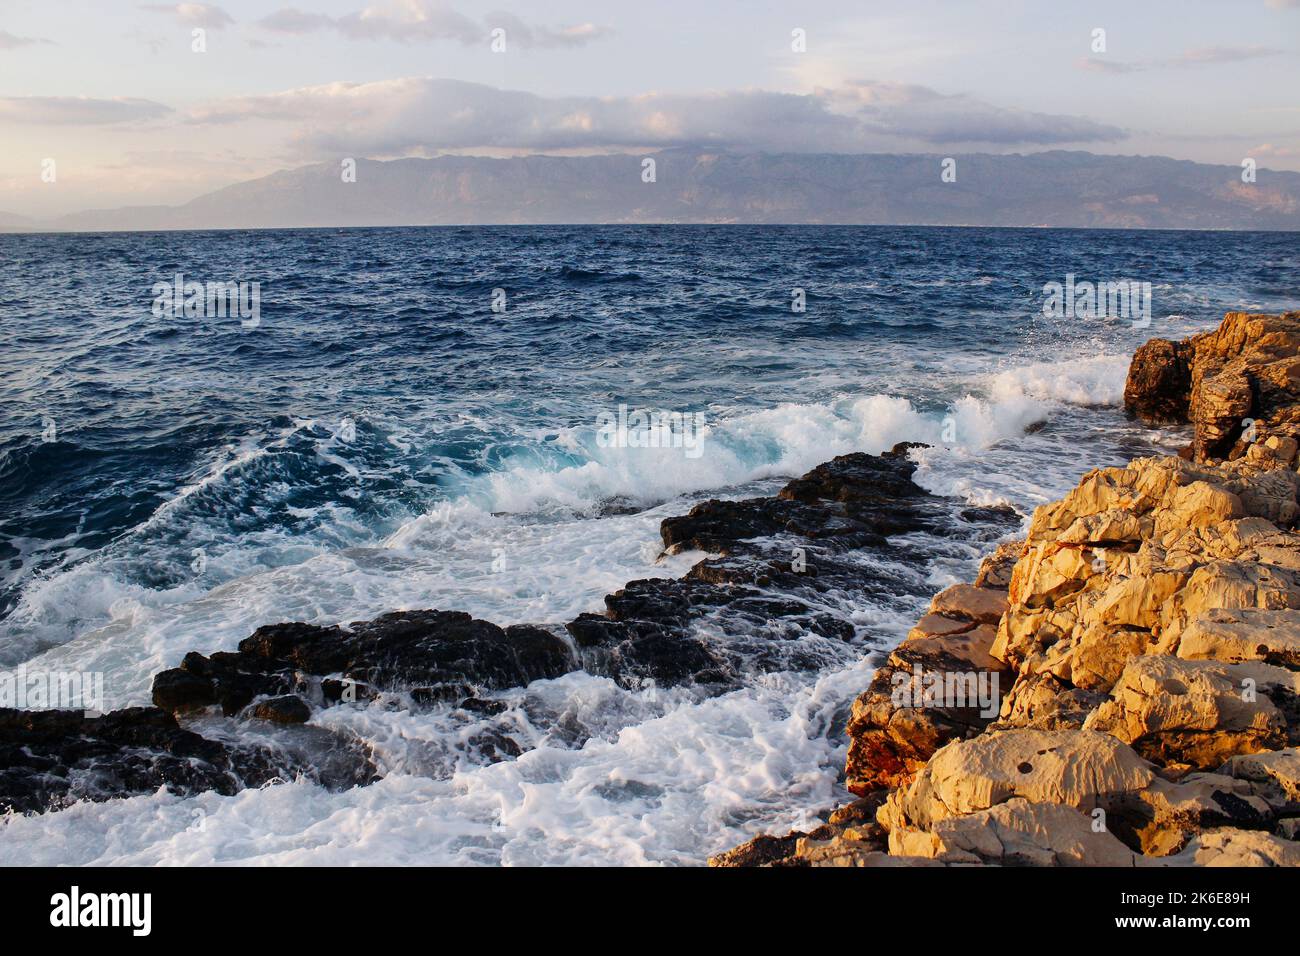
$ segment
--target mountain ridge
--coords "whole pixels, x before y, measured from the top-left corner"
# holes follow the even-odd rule
[[[679,148],[642,154],[494,158],[463,156],[385,160],[357,159],[355,182],[344,182],[341,164],[316,163],[225,186],[180,205],[89,210],[42,221],[17,216],[7,231],[119,231],[374,226],[674,223],[731,224],[945,225],[1070,228],[1300,230],[1300,173],[1259,169],[1256,183],[1242,183],[1240,167],[1208,165],[1164,157],[1118,156],[1059,150],[1025,154],[957,154],[954,182],[941,179],[945,157],[935,154],[748,153]],[[654,181],[643,180],[645,159],[653,159]]]

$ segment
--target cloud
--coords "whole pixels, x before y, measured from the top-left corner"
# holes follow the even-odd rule
[[[306,34],[331,27],[334,22],[328,15],[306,12],[293,8],[283,8],[263,18],[258,24],[271,32],[294,35]]]
[[[299,35],[332,29],[351,40],[387,40],[404,43],[425,41],[450,40],[467,46],[487,43],[494,29],[504,29],[507,45],[531,48],[551,48],[580,46],[609,34],[609,29],[588,22],[555,29],[532,25],[509,13],[493,13],[477,21],[436,0],[404,0],[373,4],[359,11],[336,17],[303,11],[293,7],[279,9],[258,22],[263,28],[276,33]]]
[[[695,94],[650,93],[627,97],[545,97],[454,80],[420,77],[365,83],[338,83],[216,102],[191,112],[189,122],[209,124],[264,120],[293,125],[296,144],[307,152],[385,155],[472,149],[531,151],[590,150],[690,146],[801,152],[851,152],[885,148],[903,143],[929,146],[970,144],[1035,145],[1113,141],[1126,137],[1124,130],[1082,118],[1004,109],[964,95],[946,95],[924,87],[862,81],[803,95],[756,90]]]
[[[1216,46],[1189,50],[1171,57],[1132,61],[1123,61],[1100,57],[1082,57],[1076,62],[1078,67],[1087,71],[1118,74],[1163,69],[1176,69],[1246,61],[1282,55],[1285,51],[1277,48],[1260,46],[1240,47]]]
[[[818,95],[833,102],[841,109],[850,108],[861,122],[870,128],[888,135],[917,140],[928,144],[1057,145],[1067,143],[1115,141],[1126,137],[1122,129],[1080,117],[1034,112],[997,107],[965,94],[943,94],[923,86],[871,81],[853,81],[832,90],[819,90]]]
[[[177,4],[159,4],[143,5],[141,9],[158,13],[168,14],[184,25],[194,27],[201,27],[209,29],[218,29],[235,24],[234,19],[222,8],[212,5],[197,3],[181,3]]]
[[[146,99],[124,98],[100,99],[84,97],[51,97],[33,96],[0,98],[0,122],[9,122],[40,125],[103,125],[135,122],[158,118],[172,111],[170,107]]]
[[[43,38],[24,37],[15,35],[0,29],[0,50],[16,49],[33,45],[51,45],[53,41]]]

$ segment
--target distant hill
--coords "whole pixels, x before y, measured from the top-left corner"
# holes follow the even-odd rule
[[[940,155],[752,154],[680,149],[649,154],[655,161],[655,182],[643,182],[640,155],[493,159],[455,156],[387,161],[358,160],[355,183],[343,183],[337,163],[307,166],[232,185],[176,207],[137,207],[83,212],[40,224],[44,228],[71,230],[182,229],[386,225],[666,222],[735,223],[950,224],[1009,226],[1300,230],[1300,173],[1259,170],[1256,184],[1242,183],[1240,167],[1208,165],[1159,157],[1105,156],[1071,150],[1023,155],[957,154],[956,182],[942,182]]]
[[[25,231],[31,229],[36,224],[31,218],[17,214],[0,211],[0,231]]]

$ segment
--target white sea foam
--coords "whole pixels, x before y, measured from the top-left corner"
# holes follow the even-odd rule
[[[398,772],[368,787],[335,794],[301,781],[223,797],[210,793],[184,800],[162,793],[97,804],[81,803],[51,816],[8,819],[0,828],[8,864],[167,865],[240,864],[282,865],[431,864],[690,864],[742,840],[755,827],[778,830],[817,824],[803,810],[828,807],[846,797],[834,784],[845,750],[827,739],[826,729],[845,700],[868,681],[871,670],[863,662],[816,679],[808,675],[769,675],[745,690],[700,702],[684,702],[646,720],[591,739],[577,750],[546,746],[510,761],[470,769],[441,780]],[[609,696],[625,694],[606,680],[578,673],[554,682],[553,692],[607,709]]]
[[[1073,484],[1090,427],[1120,427],[1113,408],[1123,390],[1123,360],[1106,358],[1024,366],[974,378],[948,402],[920,407],[897,395],[851,395],[711,418],[699,459],[676,449],[599,448],[591,431],[568,429],[556,441],[577,463],[562,467],[522,454],[450,489],[452,497],[407,520],[369,531],[345,504],[316,505],[307,516],[329,531],[308,543],[282,530],[237,535],[215,526],[207,576],[161,590],[122,581],[122,561],[91,558],[31,585],[5,627],[14,639],[55,644],[37,656],[39,667],[105,671],[109,707],[147,702],[152,674],[176,664],[185,652],[230,649],[259,625],[282,620],[349,621],[401,608],[455,608],[498,623],[558,623],[601,606],[602,597],[633,578],[681,575],[700,555],[659,559],[658,523],[706,496],[769,493],[783,480],[841,453],[884,450],[903,440],[932,445],[913,452],[922,486],[978,504],[1011,503],[1024,511]],[[599,677],[578,673],[529,687],[529,700],[592,735],[580,748],[565,744],[542,725],[520,724],[520,734],[535,749],[514,760],[479,766],[454,756],[446,714],[334,709],[315,719],[366,738],[387,777],[371,786],[335,795],[304,781],[223,797],[210,793],[184,800],[162,793],[101,804],[81,803],[57,814],[0,823],[7,859],[14,863],[453,863],[692,864],[755,833],[816,825],[800,812],[844,800],[835,782],[845,754],[825,732],[869,678],[870,667],[863,660],[822,674],[760,674],[743,690],[704,701],[687,691],[664,691],[653,705]],[[166,561],[155,533],[194,523],[187,502],[262,466],[266,456],[242,447],[150,520],[150,533],[120,544],[134,561]],[[918,572],[936,588],[969,576],[972,556],[934,541],[917,541]],[[919,611],[885,608],[863,598],[850,617],[888,639],[900,637]],[[315,450],[349,475],[359,472],[347,443],[323,437]],[[651,506],[640,513],[595,517],[610,498]]]

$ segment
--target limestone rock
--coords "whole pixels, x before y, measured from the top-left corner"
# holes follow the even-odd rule
[[[1231,663],[1255,660],[1300,670],[1300,610],[1247,608],[1216,608],[1204,612],[1192,619],[1182,633],[1176,651],[1178,657],[1191,660],[1213,660]]]
[[[1133,866],[1136,854],[1108,832],[1094,828],[1094,818],[1062,804],[1033,802],[1017,797],[983,811],[937,820],[931,830],[895,829],[889,836],[890,854],[937,859],[947,863],[1052,866]]]
[[[970,740],[951,742],[937,752],[908,788],[892,794],[877,816],[881,824],[890,831],[901,825],[928,829],[935,820],[984,810],[1017,796],[1033,802],[1063,804],[1083,812],[1116,804],[1121,798],[1147,786],[1155,776],[1149,765],[1124,743],[1106,734],[1088,731],[1048,731],[1017,729],[983,734]]]
[[[1259,785],[1254,789],[1271,803],[1280,814],[1300,814],[1300,751],[1292,747],[1281,750],[1240,755],[1231,758],[1220,768],[1219,773],[1240,780],[1251,781]]]
[[[1227,867],[1258,866],[1300,866],[1300,844],[1268,833],[1230,828],[1209,830],[1193,839],[1185,850],[1175,856],[1151,861],[1149,865],[1185,865]]]
[[[982,560],[975,582],[976,587],[1007,589],[1010,583],[1012,570],[1023,553],[1025,543],[1023,538],[1001,543],[994,552]]]
[[[1085,730],[1105,732],[1131,745],[1140,754],[1160,764],[1185,764],[1202,769],[1217,767],[1232,755],[1276,748],[1286,745],[1286,720],[1265,694],[1245,694],[1242,683],[1249,675],[1241,666],[1208,661],[1189,661],[1164,655],[1133,657],[1112,690],[1112,698],[1100,706],[1085,722]]]
[[[930,613],[995,626],[999,622],[1008,605],[1007,596],[995,589],[977,587],[964,584],[956,584],[942,591],[933,598]]]
[[[1089,714],[1107,698],[1105,694],[1070,686],[1047,672],[1020,677],[1004,699],[996,729],[1024,728],[1046,730],[1080,729]]]

